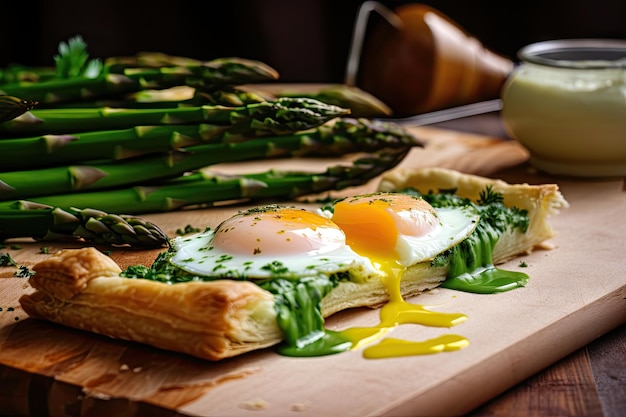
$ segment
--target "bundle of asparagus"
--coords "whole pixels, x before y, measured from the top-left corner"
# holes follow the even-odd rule
[[[89,59],[82,39],[74,38],[66,44],[62,43],[56,61],[56,73],[46,69],[11,67],[0,73],[0,153],[4,157],[0,169],[0,238],[29,237],[42,240],[77,239],[104,244],[140,246],[163,246],[169,239],[157,226],[133,215],[211,205],[220,202],[265,199],[280,200],[362,184],[399,163],[411,147],[422,146],[421,141],[399,126],[379,120],[349,118],[350,109],[307,97],[266,97],[241,86],[277,79],[278,73],[264,63],[238,58],[226,58],[205,62],[159,54],[140,54],[135,57],[110,58],[104,63]],[[350,167],[343,162],[316,172],[298,172],[271,170],[263,173],[226,176],[206,170],[213,164],[285,157],[319,156],[338,157],[348,154],[358,155]],[[141,97],[158,97],[151,101],[137,100]]]

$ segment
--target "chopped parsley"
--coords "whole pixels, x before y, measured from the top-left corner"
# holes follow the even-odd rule
[[[17,270],[13,275],[19,278],[28,278],[35,274],[35,272],[31,270],[27,267],[22,265],[20,265]]]
[[[182,229],[180,228],[176,230],[176,234],[180,236],[192,233],[197,233],[201,231],[201,229],[194,227],[188,224]]]
[[[14,259],[13,259],[9,253],[0,253],[0,266],[17,266],[17,264]]]
[[[276,260],[269,263],[261,267],[262,270],[270,271],[273,275],[281,276],[284,275],[289,272],[289,269],[281,262]]]

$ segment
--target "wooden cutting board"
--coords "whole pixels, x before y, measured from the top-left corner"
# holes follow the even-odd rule
[[[470,346],[459,351],[422,356],[372,360],[364,359],[359,350],[331,356],[315,358],[287,358],[268,350],[214,363],[145,346],[107,338],[27,318],[16,300],[29,289],[26,280],[13,277],[14,267],[0,268],[0,414],[25,415],[171,416],[178,415],[219,416],[342,416],[459,415],[468,411],[626,321],[626,220],[626,196],[624,178],[581,180],[549,177],[533,171],[526,163],[527,155],[515,142],[433,128],[414,129],[428,143],[424,149],[414,149],[400,167],[441,166],[513,182],[558,183],[570,206],[551,220],[560,234],[549,242],[555,249],[540,250],[504,265],[505,269],[520,270],[520,260],[529,266],[523,269],[532,277],[526,288],[495,295],[481,295],[438,289],[409,300],[435,310],[466,313],[469,319],[452,330],[470,339]],[[188,224],[197,227],[214,226],[236,208],[216,208],[143,216],[158,223],[170,237]],[[359,309],[338,314],[327,320],[327,327],[335,329],[378,323],[378,311]],[[19,242],[21,249],[5,248],[19,264],[29,266],[49,255],[40,253],[41,243]],[[114,250],[111,255],[122,267],[138,263],[149,264],[159,251]],[[394,337],[422,340],[441,334],[441,330],[414,326],[402,326],[394,330]],[[339,194],[353,194],[375,190],[378,181]],[[280,164],[301,169],[306,161],[286,160]],[[245,170],[267,169],[269,164],[247,163]],[[242,169],[240,165],[218,167],[226,171]],[[46,244],[51,252],[65,245]]]

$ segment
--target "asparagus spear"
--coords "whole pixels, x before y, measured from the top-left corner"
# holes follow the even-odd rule
[[[89,209],[61,208],[26,202],[17,210],[0,210],[0,240],[12,238],[30,237],[42,241],[55,241],[78,240],[99,244],[112,245],[127,245],[146,248],[167,246],[168,242],[168,237],[158,226],[139,217],[124,215],[109,214],[99,210]]]
[[[32,67],[16,64],[12,64],[4,68],[0,69],[0,84],[27,83],[40,82],[42,81],[56,78],[55,68],[49,67]]]
[[[356,87],[340,84],[334,84],[320,88],[312,87],[302,87],[300,88],[292,86],[282,87],[279,85],[270,86],[269,90],[274,93],[274,97],[307,97],[315,99],[342,107],[350,108],[353,115],[360,117],[386,117],[391,116],[392,111],[388,106],[372,95]]]
[[[256,140],[237,144],[217,144],[193,146],[178,152],[171,152],[166,154],[148,155],[119,161],[55,167],[31,170],[0,173],[0,200],[32,197],[51,194],[63,194],[88,190],[101,190],[174,177],[196,170],[208,165],[225,162],[232,162],[286,155],[290,152],[290,148],[277,146],[274,141]],[[301,149],[302,145],[297,143],[294,149]]]
[[[230,126],[235,130],[259,133],[285,134],[316,127],[334,118],[348,114],[349,110],[308,98],[281,98],[274,101],[257,103],[239,107],[215,106],[186,107],[162,109],[115,109],[111,108],[93,109],[85,108],[63,109],[45,109],[33,110],[13,120],[0,124],[0,137],[30,136],[52,134],[66,134],[86,131],[123,129],[144,125],[167,125],[209,123]]]
[[[156,67],[173,66],[198,65],[202,63],[203,61],[197,59],[186,57],[172,55],[161,52],[147,51],[149,52],[143,51],[131,56],[113,56],[105,59],[105,65],[108,67],[145,67],[152,68]]]
[[[3,158],[0,171],[7,171],[26,170],[101,159],[117,160],[151,153],[164,152],[202,143],[221,141],[226,138],[228,127],[205,124],[196,125],[158,126],[139,126],[129,129],[98,131],[61,135],[48,135],[32,137],[0,140],[0,154]]]
[[[278,72],[263,62],[233,57],[220,58],[198,64],[179,65],[171,67],[167,66],[154,68],[123,68],[118,72],[134,80],[140,80],[145,85],[152,85],[160,88],[181,85],[197,86],[209,91],[219,89],[226,86],[277,80]],[[108,72],[112,73],[116,71],[116,67],[110,67]]]
[[[260,91],[254,91],[244,86],[232,86],[213,91],[204,91],[185,86],[178,86],[167,89],[157,90],[144,90],[134,93],[112,98],[89,101],[56,104],[53,108],[100,108],[105,107],[139,109],[151,109],[181,107],[190,107],[206,105],[220,105],[230,107],[238,107],[256,103],[275,100],[277,98]],[[338,104],[327,101],[317,99],[328,104]]]
[[[17,96],[47,104],[74,102],[79,102],[83,100],[135,92],[147,89],[161,89],[184,85],[188,85],[209,90],[215,90],[226,86],[267,81],[275,81],[278,77],[278,73],[272,68],[262,62],[238,58],[221,58],[199,64],[174,67],[148,68],[119,68],[111,67],[107,68],[98,76],[94,78],[83,75],[67,78],[60,78],[34,83],[16,83],[0,85],[0,93]]]
[[[196,89],[193,96],[189,101],[193,103],[232,106],[241,106],[258,102],[275,100],[275,98],[261,92],[239,86],[232,86],[212,91],[208,91],[200,89]],[[143,91],[137,94],[139,101],[143,98]],[[336,104],[334,103],[327,103],[328,104]]]
[[[0,172],[21,171],[103,159],[118,160],[151,153],[165,152],[199,144],[218,143],[230,143],[257,139],[258,137],[230,133],[227,127],[204,124],[194,125],[162,126],[139,126],[131,129],[89,132],[72,135],[47,135],[39,137],[0,140],[0,153],[3,157],[3,162],[0,166]],[[309,143],[300,153],[293,147],[294,155],[313,155],[313,142],[319,142],[317,154],[327,156],[342,155],[349,152],[376,150],[383,146],[405,145],[424,146],[420,140],[401,127],[392,123],[365,119],[339,118],[316,128],[299,132],[279,138],[267,137],[268,142],[277,142],[279,147],[291,142],[295,145]],[[217,147],[215,151],[221,151],[223,147]]]
[[[8,172],[0,174],[0,200],[27,198],[50,194],[63,194],[77,191],[106,189],[176,177],[212,164],[230,162],[291,156],[318,155],[335,156],[358,151],[375,150],[392,146],[418,146],[422,143],[400,127],[394,124],[364,120],[342,119],[330,126],[318,128],[307,133],[269,138],[259,138],[238,143],[221,143],[192,146],[182,149],[183,152],[142,156],[115,162],[95,163],[87,165],[62,166],[43,169]]]
[[[356,160],[350,166],[342,165],[332,166],[321,172],[298,172],[271,170],[263,173],[233,176],[213,175],[201,171],[157,184],[149,185],[139,185],[120,189],[81,193],[52,195],[33,198],[29,201],[67,209],[73,207],[92,207],[105,211],[114,212],[123,206],[126,214],[173,211],[186,207],[219,203],[224,204],[243,201],[255,201],[267,199],[291,199],[310,194],[342,189],[363,184],[398,164],[408,153],[410,147],[386,148],[371,154],[367,154]],[[0,202],[0,211],[8,209],[18,209],[32,203],[18,200]]]

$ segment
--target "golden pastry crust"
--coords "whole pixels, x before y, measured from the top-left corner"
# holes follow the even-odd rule
[[[25,311],[32,317],[45,319],[65,325],[113,337],[135,341],[212,360],[216,360],[276,344],[282,337],[277,325],[272,295],[251,282],[220,280],[208,282],[192,282],[174,285],[143,279],[132,279],[119,277],[120,267],[107,256],[93,248],[62,250],[34,266],[35,275],[30,278],[31,285],[40,291],[21,297],[20,302]]]
[[[111,259],[105,256],[94,248],[86,248],[80,251],[72,250],[60,252],[37,265],[35,271],[38,273],[31,277],[29,282],[32,287],[46,292],[59,299],[67,300],[83,291],[85,287],[92,279],[102,276],[112,276],[117,277],[121,271],[120,267]]]
[[[190,282],[171,285],[150,280],[122,278],[119,266],[107,256],[92,247],[62,251],[34,266],[36,274],[30,278],[30,283],[38,291],[22,297],[20,301],[25,311],[31,316],[113,337],[139,342],[212,360],[217,360],[277,344],[283,338],[276,321],[273,295],[249,281],[219,280],[208,282]],[[555,234],[547,219],[568,205],[556,185],[511,184],[449,170],[433,168],[407,171],[395,171],[383,177],[379,187],[379,191],[395,191],[410,187],[424,191],[456,188],[459,195],[475,200],[488,185],[503,195],[505,204],[528,210],[531,225],[525,234],[517,231],[504,234],[494,248],[493,259],[497,264],[516,255],[529,252]],[[381,281],[373,279],[365,282],[342,282],[322,300],[322,313],[324,317],[345,309],[356,307],[377,307],[388,301],[389,296]],[[427,262],[410,267],[404,274],[401,284],[401,295],[408,297],[436,287],[445,279],[448,267],[433,267]]]

